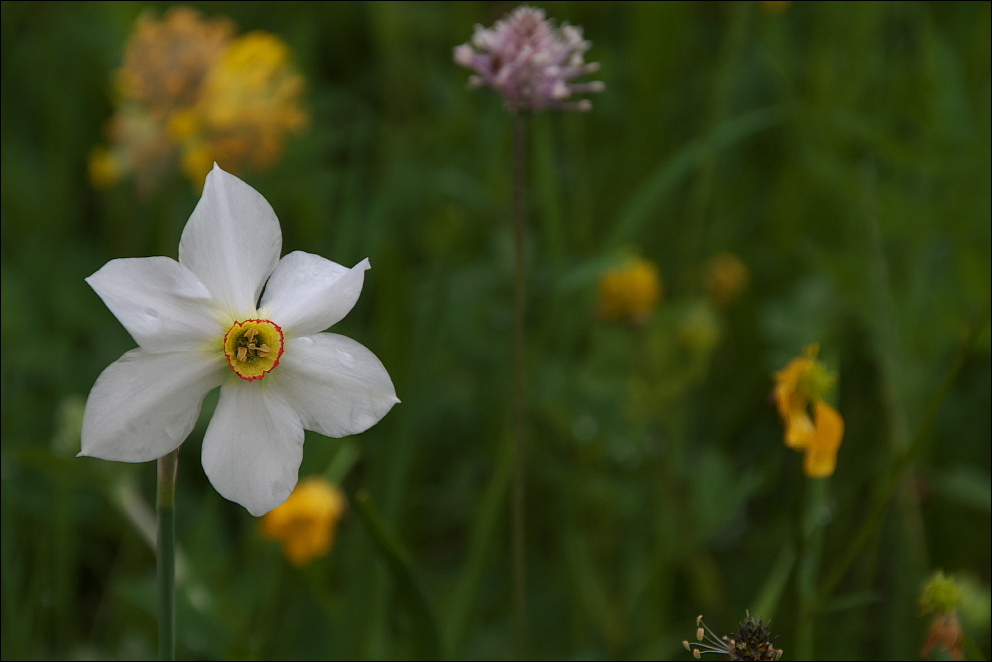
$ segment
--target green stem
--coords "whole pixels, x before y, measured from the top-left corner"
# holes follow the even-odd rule
[[[514,192],[514,301],[515,322],[514,327],[513,412],[512,440],[513,454],[512,524],[512,547],[514,586],[514,611],[515,651],[517,659],[526,659],[526,616],[525,528],[524,465],[523,452],[526,411],[526,329],[525,325],[526,309],[525,246],[526,216],[526,191],[525,186],[527,117],[519,114],[515,119]]]
[[[473,607],[488,564],[496,545],[498,531],[504,516],[511,479],[512,464],[511,447],[507,444],[503,444],[493,470],[493,475],[472,521],[468,556],[458,584],[448,605],[450,643],[448,648],[458,658],[467,638],[471,623]]]
[[[817,579],[819,571],[827,506],[829,480],[824,478],[811,478],[806,481],[806,500],[802,526],[803,540],[802,549],[797,572],[797,585],[800,610],[796,631],[796,644],[792,655],[795,659],[806,660],[814,659],[815,634],[814,627],[816,621],[817,601]]]
[[[396,538],[387,531],[366,490],[361,490],[355,497],[356,510],[375,546],[382,555],[394,578],[400,598],[405,603],[414,624],[413,632],[415,643],[423,659],[432,660],[443,660],[448,658],[435,613],[422,586],[415,576],[412,562],[409,555]]]
[[[157,511],[158,517],[157,548],[157,560],[159,628],[159,656],[161,660],[175,660],[175,487],[179,452],[178,448],[157,460]]]

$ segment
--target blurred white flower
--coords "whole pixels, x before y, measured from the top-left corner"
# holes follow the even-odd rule
[[[388,373],[375,355],[355,340],[322,331],[341,320],[357,302],[369,264],[367,259],[350,269],[313,254],[297,251],[280,258],[282,233],[274,210],[256,190],[215,165],[207,177],[203,193],[181,236],[178,262],[166,257],[113,259],[86,280],[139,344],[102,372],[89,395],[83,421],[81,455],[126,462],[152,461],[176,449],[194,428],[205,394],[220,385],[220,397],[202,444],[202,463],[209,480],[221,495],[244,506],[257,517],[282,504],[296,487],[306,428],[334,438],[360,433],[378,422],[398,401]]]

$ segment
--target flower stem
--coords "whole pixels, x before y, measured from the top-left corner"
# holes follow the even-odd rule
[[[818,608],[816,592],[824,534],[824,528],[828,522],[829,478],[809,478],[806,482],[806,495],[802,529],[802,547],[797,570],[798,594],[800,610],[796,628],[796,644],[794,648],[796,659],[814,659],[815,639],[814,629]]]
[[[159,628],[159,656],[161,660],[175,660],[175,486],[178,464],[178,448],[157,460],[157,510],[158,520],[157,543],[157,561]]]
[[[524,444],[526,409],[526,328],[525,324],[526,310],[525,245],[526,217],[526,192],[525,185],[527,116],[518,114],[515,118],[514,167],[514,348],[512,432],[513,464],[513,479],[511,517],[512,521],[512,548],[514,587],[514,613],[515,651],[517,659],[526,659],[527,640],[526,633],[526,588],[525,545]]]

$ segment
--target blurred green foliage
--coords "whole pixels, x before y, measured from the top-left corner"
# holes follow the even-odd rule
[[[548,15],[583,27],[607,88],[589,114],[543,113],[532,119],[530,162],[530,416],[526,467],[529,654],[535,658],[682,659],[698,612],[718,631],[732,631],[747,610],[771,623],[787,659],[908,659],[918,652],[928,625],[917,613],[919,589],[937,567],[965,580],[978,607],[962,614],[969,657],[989,656],[990,508],[990,3],[794,3],[777,12],[756,3],[547,3]],[[309,432],[301,475],[338,472],[352,504],[331,555],[300,571],[288,564],[250,515],[212,490],[199,465],[199,445],[214,398],[181,452],[178,500],[180,658],[499,658],[512,655],[507,436],[510,394],[512,122],[493,93],[464,89],[469,72],[453,64],[450,50],[515,6],[509,3],[200,3],[194,7],[285,38],[307,80],[313,124],[272,171],[244,176],[272,203],[284,227],[284,252],[305,249],[349,266],[368,256],[373,266],[356,309],[336,329],[373,349],[389,370],[403,403],[358,439],[328,440]],[[153,197],[140,198],[127,186],[100,193],[89,186],[85,167],[112,110],[110,78],[136,16],[169,3],[2,3],[0,153],[2,168],[2,658],[143,659],[156,651],[153,525],[154,468],[75,458],[85,397],[101,370],[135,344],[82,279],[116,256],[175,255],[180,232],[199,195],[180,177]],[[772,374],[814,340],[839,378],[836,403],[848,426],[836,474],[816,487],[802,476],[802,456],[785,448],[770,394]],[[608,324],[596,318],[597,277],[631,252],[658,263],[666,291],[661,306],[643,327]],[[706,298],[702,266],[719,250],[740,255],[750,272],[749,288],[731,305],[719,308]]]

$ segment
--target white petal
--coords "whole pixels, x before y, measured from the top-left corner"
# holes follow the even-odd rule
[[[280,505],[287,499],[296,485],[303,451],[304,432],[299,418],[276,389],[271,388],[267,379],[257,382],[231,382],[223,384],[217,408],[205,435],[202,450],[202,464],[211,483],[222,496],[243,506],[253,515],[258,517]]]
[[[210,291],[226,314],[233,318],[253,313],[264,283],[277,264],[281,250],[281,230],[275,213],[261,194],[238,178],[222,170],[216,164],[207,176],[202,196],[183,231],[179,248],[179,261],[191,270]]]
[[[262,300],[260,313],[280,325],[288,337],[306,336],[326,329],[344,318],[357,301],[362,289],[365,271],[371,267],[367,258],[351,269],[316,255],[300,251],[295,251],[283,257],[278,264],[268,282]]]
[[[166,257],[113,259],[85,280],[92,287],[140,346],[148,352],[183,351],[225,331],[214,316],[210,293],[191,271],[174,260]]]
[[[218,352],[220,361],[213,361],[198,352],[149,353],[139,348],[126,353],[102,372],[91,391],[86,404],[82,429],[82,455],[117,461],[138,462],[154,460],[172,451],[183,442],[196,422],[204,396],[221,382],[224,366],[223,355]]]
[[[280,364],[269,376],[281,390],[287,401],[298,413],[305,428],[330,437],[342,437],[360,433],[377,423],[398,402],[392,382],[384,366],[374,354],[358,342],[337,334],[321,333],[308,337],[288,339]]]

